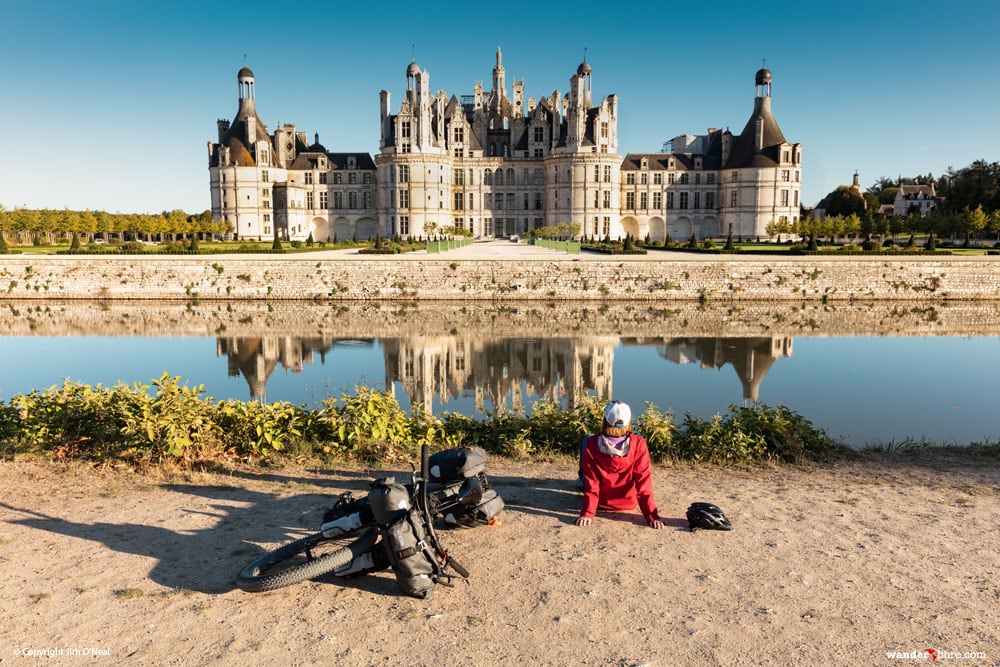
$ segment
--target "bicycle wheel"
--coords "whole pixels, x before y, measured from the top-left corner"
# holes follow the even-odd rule
[[[371,549],[378,539],[378,531],[372,527],[359,534],[353,533],[328,539],[320,532],[289,543],[260,557],[243,568],[236,577],[236,585],[246,592],[262,592],[272,590],[317,577],[349,563],[357,556]]]

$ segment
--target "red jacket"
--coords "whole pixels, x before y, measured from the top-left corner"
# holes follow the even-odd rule
[[[584,494],[580,516],[586,518],[595,517],[596,510],[625,511],[635,509],[638,504],[647,522],[659,516],[652,491],[651,464],[647,443],[642,436],[630,432],[630,444],[628,453],[620,458],[601,452],[596,435],[590,436],[585,446],[581,463],[581,469],[584,479]]]

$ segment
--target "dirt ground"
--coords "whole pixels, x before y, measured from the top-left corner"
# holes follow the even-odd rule
[[[655,532],[636,514],[601,516],[587,529],[573,525],[579,506],[573,462],[523,464],[491,460],[487,473],[507,503],[500,526],[441,532],[442,541],[473,574],[467,584],[437,588],[429,601],[401,597],[390,571],[346,581],[329,577],[258,595],[233,588],[234,575],[261,550],[313,531],[333,495],[346,490],[365,491],[371,470],[238,471],[228,474],[145,475],[29,461],[0,462],[0,663],[22,665],[46,660],[165,665],[213,664],[474,665],[874,665],[952,657],[959,664],[1000,665],[1000,465],[941,454],[917,459],[896,455],[806,468],[779,467],[733,470],[710,467],[656,467],[655,495],[668,527]],[[688,531],[683,510],[696,499],[719,503],[735,525],[733,532]]]

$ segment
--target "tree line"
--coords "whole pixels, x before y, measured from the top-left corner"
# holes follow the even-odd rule
[[[49,241],[74,235],[79,235],[92,239],[96,237],[104,239],[162,241],[166,239],[176,240],[178,236],[196,235],[203,238],[207,235],[232,233],[228,223],[221,221],[213,221],[211,212],[207,210],[199,214],[190,214],[178,209],[157,214],[131,213],[111,213],[104,211],[15,208],[11,210],[0,205],[0,234],[5,235],[16,243],[26,245],[41,239]]]

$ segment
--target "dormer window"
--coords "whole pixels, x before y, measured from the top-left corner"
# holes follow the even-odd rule
[[[351,156],[347,158],[347,163],[348,169],[356,169],[356,158],[352,156]]]

